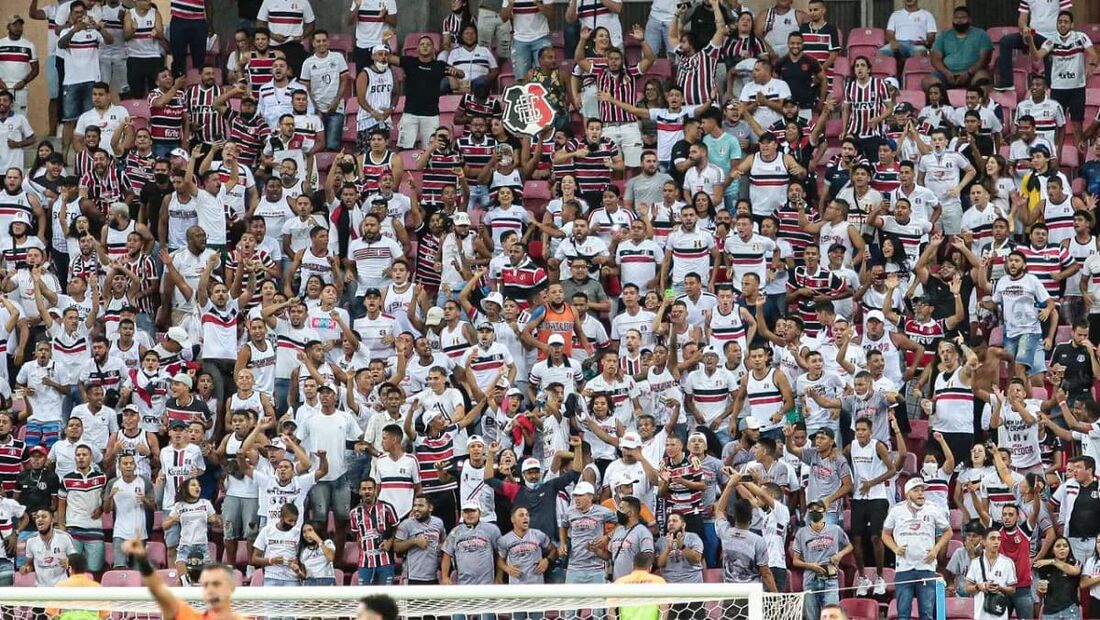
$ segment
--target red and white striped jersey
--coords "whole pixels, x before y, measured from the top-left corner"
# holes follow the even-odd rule
[[[702,49],[689,56],[685,56],[677,50],[675,54],[676,66],[676,83],[684,91],[684,106],[699,105],[705,101],[713,87],[715,75],[715,67],[719,58],[720,49],[709,42]]]
[[[183,120],[186,109],[183,91],[176,91],[166,104],[154,107],[153,103],[165,94],[160,88],[154,88],[147,97],[147,101],[151,106],[149,112],[149,130],[154,143],[171,143],[177,145],[181,144]]]
[[[877,77],[869,77],[866,83],[861,83],[856,79],[850,79],[844,87],[844,104],[850,106],[851,111],[846,132],[854,137],[863,138],[881,135],[882,127],[872,125],[871,120],[880,114],[889,97],[885,83]]]
[[[1017,246],[1016,249],[1024,255],[1028,273],[1036,276],[1051,296],[1059,296],[1062,283],[1054,280],[1053,276],[1061,271],[1070,267],[1073,263],[1073,259],[1069,254],[1068,250],[1056,245],[1047,245],[1042,248],[1036,248],[1030,244]]]
[[[618,101],[633,102],[637,100],[636,87],[636,79],[644,74],[638,66],[624,67],[618,72],[611,71],[606,65],[592,67],[592,71],[596,76],[596,85],[599,92],[607,92]],[[614,123],[637,122],[636,116],[608,102],[598,101],[599,116],[606,123]]]
[[[373,568],[392,565],[393,561],[392,554],[382,549],[382,543],[389,537],[399,521],[395,507],[378,499],[372,506],[366,506],[361,504],[353,509],[349,515],[349,527],[359,544],[359,554],[358,567],[363,568]]]
[[[208,88],[204,87],[200,84],[196,84],[187,88],[185,95],[185,108],[189,116],[189,122],[192,129],[192,137],[205,144],[211,144],[224,138],[224,124],[222,118],[213,104],[223,92],[223,88],[216,84]]]
[[[588,150],[587,156],[572,158],[573,172],[577,180],[581,193],[596,192],[603,191],[611,182],[611,171],[606,162],[610,158],[620,156],[620,147],[610,139],[602,138],[596,143],[589,143],[584,139],[575,138],[566,145],[567,152],[574,152],[583,146]]]
[[[185,20],[205,20],[205,0],[171,0],[171,18]]]

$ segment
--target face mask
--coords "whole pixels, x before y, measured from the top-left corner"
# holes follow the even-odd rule
[[[938,465],[933,462],[929,462],[923,464],[921,471],[922,475],[926,477],[932,477],[936,475],[938,469]]]
[[[354,169],[354,163],[350,162],[341,162],[339,165],[341,172],[348,174],[352,173]]]
[[[621,511],[616,511],[616,516],[618,524],[622,525],[626,525],[628,522],[628,515]]]
[[[510,166],[512,165],[513,161],[514,160],[510,157],[505,157],[500,160],[500,165],[505,167]]]
[[[539,482],[534,482],[526,481],[525,479],[524,483],[526,487],[530,490],[533,490],[539,486]]]
[[[824,513],[819,511],[811,511],[808,515],[809,521],[813,523],[819,523],[824,520]]]
[[[375,62],[374,65],[375,70],[380,72],[382,71],[387,67],[388,63],[384,62]]]

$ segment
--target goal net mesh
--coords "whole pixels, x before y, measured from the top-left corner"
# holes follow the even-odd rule
[[[314,587],[287,588],[239,587],[233,594],[233,611],[249,618],[356,618],[360,598],[373,594],[385,593],[396,598],[402,618],[445,618],[465,616],[465,620],[794,620],[802,619],[803,594],[766,594],[757,586],[736,584],[680,584],[659,585],[547,586],[472,586]],[[0,588],[0,613],[4,620],[52,620],[60,616],[63,620],[152,620],[160,617],[158,607],[145,588]],[[177,597],[199,610],[204,609],[201,591],[196,588],[172,588]]]

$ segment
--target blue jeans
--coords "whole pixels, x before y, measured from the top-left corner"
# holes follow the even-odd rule
[[[671,51],[668,42],[671,22],[662,22],[650,17],[647,21],[645,28],[645,41],[658,57]]]
[[[206,54],[206,39],[208,31],[206,19],[195,20],[171,19],[168,24],[168,35],[170,42],[170,49],[173,59],[171,68],[174,74],[184,74],[186,69],[186,59],[189,51],[193,68],[199,68],[204,65]]]
[[[76,553],[85,556],[88,566],[89,571],[94,572],[102,571],[105,557],[105,544],[104,540],[81,541],[73,537],[73,542]]]
[[[1013,85],[1013,51],[1018,49],[1026,51],[1028,48],[1019,32],[1012,32],[1004,35],[999,42],[1000,54],[997,62],[995,83],[999,85]],[[1046,39],[1037,32],[1034,36],[1034,43],[1037,48],[1041,48]],[[1050,58],[1048,55],[1044,60],[1047,74],[1050,74]]]
[[[180,147],[180,145],[168,142],[154,142],[152,146],[152,152],[155,158],[167,158],[173,150]]]
[[[1015,617],[1019,620],[1028,620],[1033,617],[1034,609],[1033,604],[1037,599],[1033,597],[1032,588],[1031,586],[1016,588],[1015,592],[1011,597],[1012,606],[1015,610]],[[1069,613],[1073,608],[1064,611],[1063,613]]]
[[[1081,620],[1081,609],[1079,605],[1074,605],[1055,613],[1049,614],[1044,612],[1042,615],[1043,620]]]
[[[552,46],[551,39],[547,36],[528,42],[522,42],[513,39],[512,44],[511,55],[514,75],[519,79],[523,79],[531,68],[537,65],[539,52],[543,49]]]
[[[327,586],[344,585],[342,584],[337,584],[335,577],[324,577],[320,578],[307,578],[303,580],[302,585],[307,586]]]
[[[599,569],[576,569],[570,568],[566,570],[565,583],[570,584],[600,584],[607,583],[607,576],[606,571]],[[591,609],[591,616],[593,620],[599,620],[605,617],[605,609]],[[574,620],[579,618],[579,610],[571,615],[563,616],[569,620]]]
[[[836,512],[826,512],[825,517],[826,523],[830,523],[839,527],[843,527],[842,520],[842,513]]]
[[[394,567],[391,563],[390,565],[376,567],[372,568],[366,567],[360,567],[358,570],[358,577],[361,585],[392,585],[394,581],[395,575]]]
[[[331,151],[338,151],[341,145],[343,131],[345,120],[345,113],[333,113],[321,114],[325,130],[326,142],[326,150]]]
[[[1043,373],[1047,369],[1043,344],[1043,335],[1039,333],[1026,333],[1011,337],[1006,337],[1004,343],[1004,350],[1014,358],[1016,363],[1026,367],[1029,376]]]
[[[79,116],[93,107],[92,98],[92,90],[93,82],[89,81],[70,85],[63,85],[61,90],[62,108],[62,121],[69,122],[75,122]]]
[[[883,45],[878,51],[879,54],[886,56],[892,56],[902,60],[920,54],[928,53],[927,47],[916,44],[910,41],[898,41],[898,48],[895,52],[889,45]]]
[[[911,620],[914,597],[916,599],[919,611],[919,620],[932,620],[935,601],[935,587],[936,573],[928,570],[909,570],[896,573],[896,580],[897,616],[898,620]]]
[[[290,379],[276,378],[274,386],[274,394],[275,406],[277,414],[281,416],[288,411],[288,395],[290,384]]]
[[[818,620],[821,608],[826,605],[839,603],[838,578],[823,578],[816,575],[804,579],[804,591],[806,595],[804,601],[804,617],[808,620]]]
[[[472,211],[473,209],[478,208],[484,210],[488,210],[489,206],[489,190],[487,186],[479,184],[471,184],[469,187],[469,196],[468,209]]]
[[[276,579],[264,577],[262,585],[266,587],[290,587],[299,586],[300,582],[297,580],[288,580]]]
[[[720,541],[716,533],[715,525],[713,520],[704,522],[704,533],[703,538],[706,567],[711,569],[720,567],[719,559],[720,553]]]

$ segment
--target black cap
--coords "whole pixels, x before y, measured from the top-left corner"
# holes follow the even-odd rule
[[[925,295],[921,295],[913,298],[914,305],[922,304],[929,305],[934,305],[932,300],[930,296]]]
[[[188,422],[178,419],[173,419],[169,424],[169,429],[184,428],[188,428]]]
[[[815,432],[815,436],[820,435],[824,435],[835,441],[835,435],[832,429],[824,427]]]
[[[366,297],[380,297],[381,293],[379,289],[375,288],[367,288],[364,295]]]

